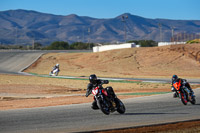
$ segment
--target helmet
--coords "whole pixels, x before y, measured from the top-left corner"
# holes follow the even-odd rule
[[[178,76],[177,75],[173,75],[172,78],[172,80],[173,82],[177,80],[178,78]]]
[[[59,67],[59,64],[57,62],[56,67]]]
[[[95,84],[97,83],[97,76],[94,74],[93,74],[89,76],[89,79],[90,83]]]

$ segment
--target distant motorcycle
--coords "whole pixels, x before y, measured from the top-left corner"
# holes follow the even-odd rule
[[[93,93],[95,100],[96,98],[97,104],[97,105],[104,114],[108,115],[112,112],[116,111],[121,114],[125,113],[125,109],[126,110],[124,105],[122,101],[120,99],[116,98],[111,98],[106,90],[106,89],[103,88],[101,84],[100,86],[99,86],[92,90],[92,95]]]
[[[185,87],[181,87],[181,81],[173,83],[173,87],[177,90],[178,94],[176,95],[180,98],[181,98],[182,103],[185,105],[187,105],[188,102],[191,102],[191,104],[195,104],[196,102],[195,96],[193,94],[191,97],[190,92],[190,91],[187,87],[183,86]]]
[[[48,74],[51,76],[58,76],[59,70],[60,72],[59,68],[57,68],[53,70]]]

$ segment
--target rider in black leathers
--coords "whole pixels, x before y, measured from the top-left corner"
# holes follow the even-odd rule
[[[90,83],[88,84],[86,94],[85,96],[87,97],[91,94],[92,90],[93,89],[97,87],[97,86],[101,86],[103,84],[107,84],[110,82],[107,80],[101,80],[96,78],[98,77],[94,74],[90,75],[89,79]],[[109,97],[116,98],[116,96],[114,92],[112,87],[106,87],[105,89],[107,92],[109,96]],[[99,107],[97,105],[96,99],[94,99],[94,100],[91,107],[93,109],[99,109]]]
[[[186,79],[177,78],[179,77],[177,75],[173,75],[172,77],[172,81],[171,85],[172,87],[171,91],[174,92],[173,98],[174,97],[175,99],[178,95],[178,94],[177,90],[173,87],[173,83],[176,82],[182,81],[181,82],[181,87],[187,87],[189,89],[191,97],[192,95],[193,97],[194,93],[190,85],[187,81]]]

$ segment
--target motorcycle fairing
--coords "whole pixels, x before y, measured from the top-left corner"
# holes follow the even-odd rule
[[[176,90],[179,91],[181,87],[181,80],[178,81],[180,82],[175,82],[173,85]]]
[[[104,89],[103,88],[102,93],[106,96],[108,96],[108,94],[106,90]]]
[[[96,87],[96,88],[92,90],[93,95],[96,96],[99,92],[101,94],[102,93],[106,96],[108,96],[108,94],[106,90],[102,89],[101,88],[101,91],[99,87]]]
[[[93,95],[96,96],[98,94],[99,88],[100,87],[96,87],[96,88],[92,90]]]

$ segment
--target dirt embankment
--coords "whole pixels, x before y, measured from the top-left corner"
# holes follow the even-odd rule
[[[43,56],[36,62],[32,66],[28,68],[25,72],[29,72],[41,74],[48,74],[53,66],[59,62],[61,71],[59,75],[85,76],[88,76],[93,73],[94,73],[102,77],[168,77],[170,78],[174,73],[182,77],[191,77],[195,78],[199,77],[200,73],[200,44],[190,44],[188,45],[176,45],[159,47],[145,48],[136,48],[116,50],[108,51],[97,53],[50,53]]]

